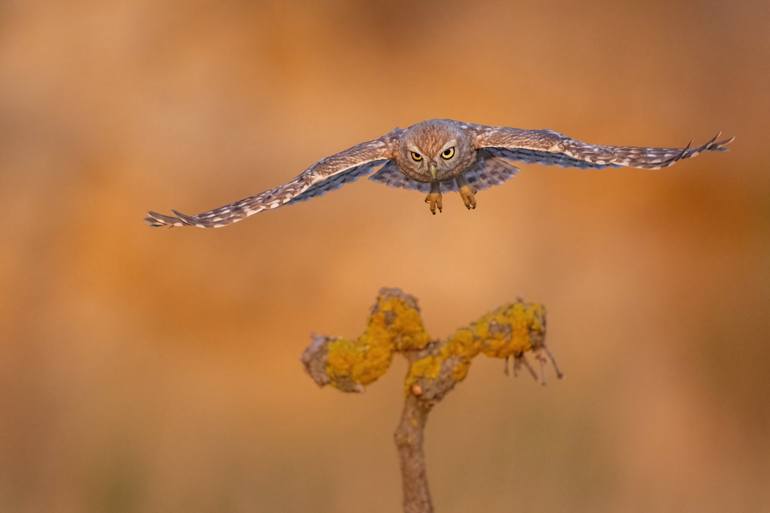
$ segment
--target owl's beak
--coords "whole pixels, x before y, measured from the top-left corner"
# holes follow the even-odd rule
[[[437,163],[435,162],[430,162],[429,167],[431,175],[434,180],[437,178]]]

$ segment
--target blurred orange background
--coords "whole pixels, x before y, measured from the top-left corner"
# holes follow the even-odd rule
[[[400,481],[392,436],[400,411],[404,363],[398,359],[385,378],[357,397],[314,386],[297,361],[312,332],[358,336],[379,287],[396,286],[419,296],[428,328],[437,337],[518,296],[548,305],[549,343],[567,377],[542,388],[527,378],[506,379],[499,360],[476,360],[468,379],[433,412],[426,447],[434,501],[438,512],[581,511],[770,511],[770,320],[770,5],[766,2],[586,2],[378,1],[284,2],[104,0],[63,2],[13,1],[0,3],[0,196],[3,212],[0,291],[0,512],[387,512],[400,510]],[[737,137],[730,153],[704,155],[663,171],[613,170],[594,172],[530,165],[506,185],[480,193],[478,210],[467,212],[456,194],[446,198],[444,214],[431,217],[420,193],[383,187],[364,180],[312,201],[265,213],[223,230],[151,230],[141,221],[146,210],[198,212],[283,183],[315,160],[392,129],[432,117],[560,131],[594,143],[675,146],[705,141],[718,130]]]

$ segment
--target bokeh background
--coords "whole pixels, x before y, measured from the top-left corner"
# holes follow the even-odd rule
[[[550,345],[567,376],[544,389],[525,377],[505,378],[500,360],[477,360],[467,381],[435,410],[428,427],[427,452],[434,501],[439,512],[578,511],[770,511],[770,152],[770,5],[766,2],[619,2],[368,1],[286,2],[113,0],[50,2],[8,0],[0,3],[0,199],[3,217],[0,259],[0,512],[389,512],[400,510],[400,483],[392,435],[401,409],[402,360],[360,397],[315,387],[297,361],[312,332],[354,336],[360,332],[378,288],[393,285],[419,296],[429,330],[437,337],[518,296],[548,305]],[[507,185],[481,193],[478,211],[466,212],[458,196],[446,197],[444,214],[431,217],[420,193],[385,188],[365,180],[314,201],[266,213],[223,230],[151,230],[141,221],[146,209],[201,211],[277,185],[319,158],[391,129],[432,117],[557,130],[596,143],[677,146],[706,140],[719,130],[738,137],[730,153],[705,155],[662,171],[616,170],[593,172],[529,165]]]

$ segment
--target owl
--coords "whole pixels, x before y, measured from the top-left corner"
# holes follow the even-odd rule
[[[516,162],[533,163],[590,169],[625,167],[656,169],[668,167],[681,160],[694,157],[704,151],[725,151],[734,138],[719,140],[720,133],[704,144],[693,148],[691,143],[682,148],[615,146],[589,144],[552,130],[531,130],[475,124],[446,119],[435,119],[421,122],[404,129],[397,128],[378,138],[364,142],[314,163],[289,182],[230,204],[194,215],[188,215],[172,209],[173,216],[150,211],[144,220],[151,226],[217,228],[237,222],[253,214],[317,197],[366,175],[372,180],[390,186],[417,190],[426,193],[425,201],[432,215],[443,210],[442,193],[458,192],[466,208],[476,209],[476,192],[503,183],[517,172]]]

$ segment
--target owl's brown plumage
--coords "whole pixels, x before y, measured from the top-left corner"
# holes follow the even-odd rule
[[[734,138],[718,141],[719,134],[699,147],[667,148],[594,145],[577,140],[551,130],[529,130],[481,125],[449,120],[427,120],[403,129],[395,129],[379,138],[361,143],[346,150],[318,161],[288,183],[224,206],[195,215],[189,215],[173,210],[173,216],[150,211],[144,220],[153,227],[195,226],[205,228],[213,228],[229,225],[261,211],[309,199],[339,187],[375,170],[370,179],[392,186],[415,189],[428,193],[426,200],[432,212],[442,209],[442,191],[459,191],[467,208],[475,208],[477,191],[503,182],[517,172],[516,161],[584,168],[630,167],[648,169],[660,169],[707,151],[725,151]]]

